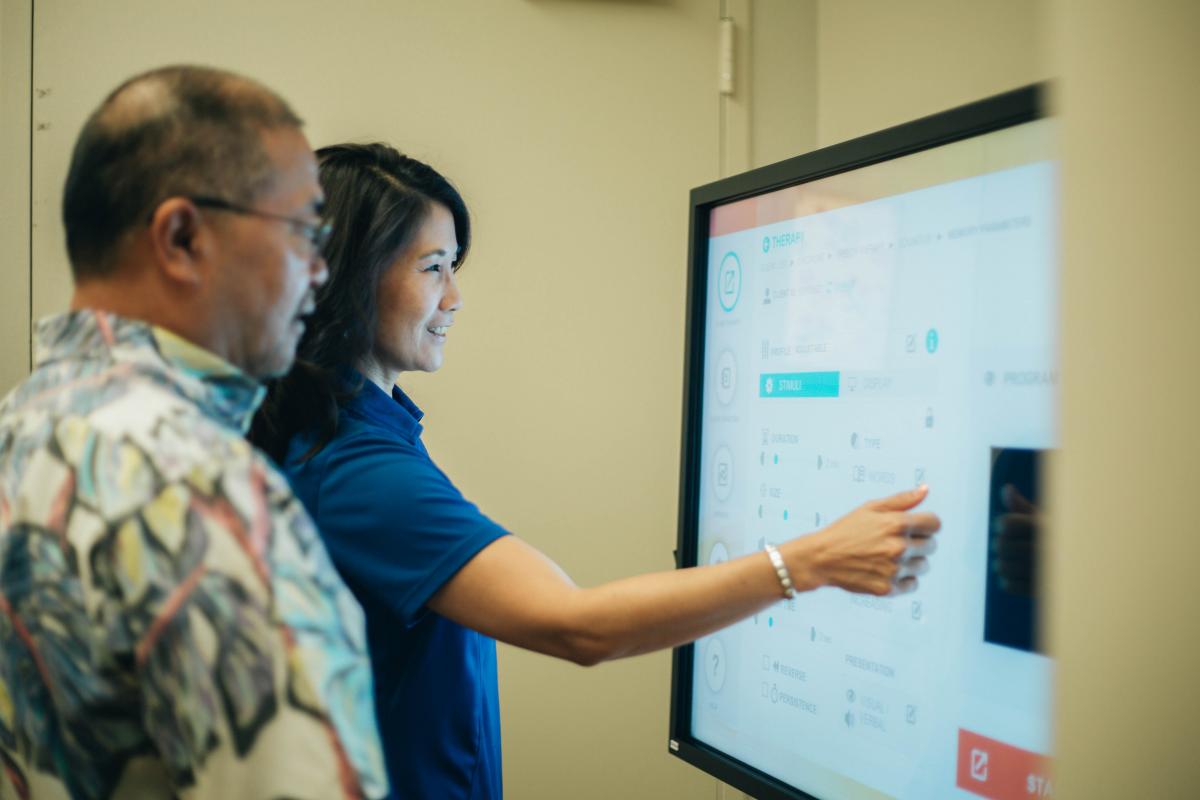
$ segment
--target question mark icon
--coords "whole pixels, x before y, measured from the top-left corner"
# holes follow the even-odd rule
[[[705,662],[712,664],[711,671],[705,671],[705,678],[712,692],[718,692],[722,689],[726,675],[725,662],[725,652],[722,640],[715,638],[707,640],[704,649]]]

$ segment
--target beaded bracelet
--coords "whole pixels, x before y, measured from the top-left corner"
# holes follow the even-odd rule
[[[791,599],[795,597],[796,593],[793,583],[788,570],[779,551],[771,544],[767,543],[763,548],[768,556],[772,566],[775,570],[786,598]]]

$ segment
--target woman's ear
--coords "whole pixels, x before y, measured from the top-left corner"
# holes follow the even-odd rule
[[[208,241],[200,209],[186,197],[172,197],[160,204],[155,210],[149,224],[151,243],[159,270],[172,282],[196,285],[204,280],[204,263],[208,249]]]

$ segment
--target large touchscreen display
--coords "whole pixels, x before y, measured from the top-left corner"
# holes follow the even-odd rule
[[[1056,342],[1055,164],[1051,161],[1052,121],[1040,120],[714,208],[709,215],[697,562],[714,563],[813,532],[862,502],[925,482],[932,488],[925,506],[944,520],[931,570],[912,594],[878,599],[826,588],[799,596],[695,644],[691,718],[695,739],[820,798],[985,796],[998,798],[1047,796],[1051,663],[1041,650],[1036,621],[1041,585],[1036,576],[1043,504],[1040,477],[1055,442]]]

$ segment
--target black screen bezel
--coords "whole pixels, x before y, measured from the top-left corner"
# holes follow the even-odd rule
[[[690,196],[689,254],[685,351],[679,519],[676,559],[678,569],[697,565],[701,441],[708,262],[709,218],[714,207],[834,175],[1042,118],[1048,89],[1037,83],[692,189]],[[759,800],[834,800],[814,797],[694,738],[691,733],[694,644],[675,649],[672,661],[671,707],[668,752]]]

